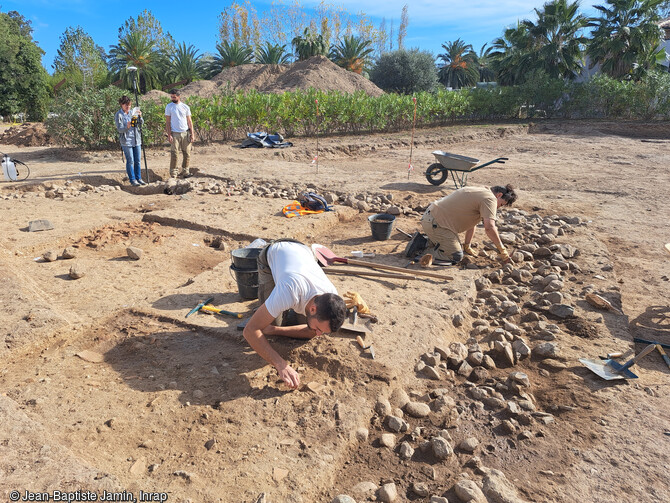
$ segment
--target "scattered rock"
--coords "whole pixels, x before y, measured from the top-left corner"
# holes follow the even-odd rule
[[[401,409],[411,400],[407,394],[404,389],[400,388],[395,388],[392,392],[390,398],[390,403],[396,407]]]
[[[391,503],[396,500],[397,496],[397,489],[394,483],[387,483],[382,486],[378,491],[377,497],[379,502],[386,503]]]
[[[33,232],[49,230],[55,229],[51,222],[45,219],[38,219],[40,220],[29,221],[28,228],[29,232]]]
[[[374,496],[378,489],[378,486],[374,483],[370,481],[365,481],[357,484],[353,487],[351,491],[355,497],[361,500],[367,500]]]
[[[77,252],[76,248],[75,248],[71,246],[67,246],[63,251],[61,255],[62,260],[63,259],[71,259],[76,258],[76,252]]]
[[[390,414],[392,408],[389,400],[385,397],[379,396],[374,408],[375,411],[379,416],[384,417]]]
[[[429,488],[427,484],[422,482],[415,482],[411,487],[412,492],[418,496],[421,497],[427,497],[429,494]]]
[[[76,264],[72,265],[69,271],[69,277],[73,279],[78,279],[82,278],[85,274],[83,267],[79,264]]]
[[[452,318],[452,322],[454,326],[455,327],[459,328],[460,327],[463,325],[464,317],[460,314],[455,314]]]
[[[46,252],[45,252],[42,257],[45,262],[51,262],[56,261],[58,257],[57,252],[53,251],[54,250],[50,250]]]
[[[394,434],[388,433],[386,433],[381,435],[380,441],[380,445],[387,448],[392,449],[395,447],[396,442],[396,438]]]
[[[356,439],[361,442],[367,442],[369,434],[369,430],[364,427],[360,427],[356,430],[355,435]]]
[[[408,442],[403,442],[400,447],[399,452],[400,457],[403,459],[411,459],[414,454],[414,450]]]
[[[557,348],[555,344],[550,342],[546,342],[538,345],[534,347],[532,351],[533,355],[537,357],[542,359],[553,358],[557,358]]]
[[[486,503],[486,498],[481,490],[474,481],[465,479],[465,480],[458,481],[454,487],[454,491],[457,497],[464,503]]]
[[[440,380],[441,376],[438,370],[434,367],[429,365],[425,365],[421,370],[422,373],[427,377],[432,380]]]
[[[418,402],[410,402],[405,405],[404,410],[407,414],[411,416],[416,418],[420,418],[427,417],[430,413],[430,409],[429,405],[424,403]]]
[[[347,495],[338,495],[330,502],[333,503],[356,503],[356,501],[351,497]]]
[[[525,503],[525,501],[519,498],[515,487],[508,481],[503,473],[498,470],[491,469],[483,480],[483,492],[488,499],[491,501],[502,503]]]
[[[549,311],[552,314],[560,318],[569,318],[574,316],[574,307],[564,304],[554,304],[550,306]]]
[[[126,252],[128,257],[134,260],[139,260],[142,256],[143,252],[144,251],[136,247],[132,247],[127,247]]]
[[[458,446],[461,449],[467,452],[472,453],[474,452],[479,444],[479,440],[474,437],[470,437],[461,441]]]
[[[453,455],[453,449],[450,443],[444,438],[440,436],[436,436],[431,441],[431,446],[435,457],[441,460],[445,459],[452,455]]]

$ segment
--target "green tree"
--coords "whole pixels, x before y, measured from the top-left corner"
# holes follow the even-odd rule
[[[471,87],[475,85],[479,78],[479,72],[476,61],[476,56],[470,44],[465,44],[460,38],[455,41],[441,44],[446,53],[438,54],[438,58],[443,62],[438,72],[438,76],[441,83],[448,87],[456,88]]]
[[[42,120],[46,115],[48,103],[48,75],[41,63],[41,58],[44,53],[32,39],[32,29],[29,21],[14,10],[7,13],[0,12],[0,115],[6,116],[26,111],[30,120]]]
[[[508,28],[503,32],[503,36],[494,40],[492,46],[493,50],[490,54],[491,60],[491,67],[496,73],[498,82],[503,85],[512,85],[521,83],[525,80],[525,76],[533,70],[533,40],[526,25],[518,23],[516,27],[512,27]]]
[[[203,65],[201,64],[202,56],[198,54],[198,50],[192,45],[187,46],[186,43],[182,43],[177,46],[175,53],[169,56],[169,64],[167,72],[167,76],[172,82],[185,81],[188,83],[201,78],[204,73]]]
[[[479,82],[491,82],[495,80],[496,76],[495,72],[492,67],[492,59],[491,54],[493,50],[493,47],[487,47],[488,44],[484,44],[481,48],[478,54],[475,55],[475,62],[479,75]]]
[[[208,72],[209,76],[215,76],[225,68],[253,63],[253,48],[241,45],[236,42],[231,43],[224,41],[216,46],[218,53],[214,55],[209,62]]]
[[[256,53],[256,62],[262,64],[286,64],[290,62],[290,54],[286,52],[286,45],[272,44],[267,41],[265,46],[258,49]]]
[[[329,58],[334,61],[339,66],[353,72],[360,74],[368,67],[369,61],[368,57],[374,50],[371,46],[372,42],[352,35],[345,35],[338,45],[333,47]]]
[[[294,48],[295,53],[299,61],[305,60],[317,55],[328,56],[328,45],[321,34],[317,34],[313,32],[308,28],[305,28],[303,34],[294,37],[291,43]]]
[[[583,50],[587,42],[587,37],[581,34],[590,20],[578,12],[578,1],[569,4],[568,0],[554,0],[545,4],[541,10],[535,9],[538,18],[536,22],[527,20],[523,21],[533,41],[534,55],[533,69],[541,69],[551,77],[573,79],[581,72],[583,65]]]
[[[150,11],[145,9],[135,20],[132,16],[126,20],[122,26],[118,30],[118,35],[120,40],[124,39],[132,33],[139,33],[145,38],[153,42],[153,46],[162,54],[169,55],[174,52],[176,44],[169,32],[164,33],[161,24],[153,15]]]
[[[102,47],[96,45],[91,37],[78,25],[76,28],[68,27],[60,38],[61,42],[53,65],[57,82],[65,78],[67,87],[73,86],[78,89],[86,89],[92,87],[98,87],[106,82],[108,72],[106,62],[106,55]]]
[[[660,45],[662,31],[658,25],[659,16],[657,11],[663,0],[607,0],[605,5],[594,6],[601,15],[589,24],[596,28],[592,33],[592,39],[586,51],[591,60],[591,67],[600,64],[603,72],[614,78],[622,78],[628,76],[640,77],[649,69],[657,66],[665,57],[665,52]]]
[[[438,80],[433,56],[430,52],[413,49],[411,50],[398,50],[383,54],[377,61],[370,73],[370,79],[378,86],[385,91],[409,94],[422,91],[432,91],[437,84]]]
[[[110,66],[118,78],[130,89],[135,78],[134,73],[127,69],[132,66],[137,67],[139,91],[144,93],[151,89],[160,88],[161,76],[165,70],[165,60],[155,46],[155,42],[139,31],[130,32],[120,39],[118,44],[111,47],[109,54]]]

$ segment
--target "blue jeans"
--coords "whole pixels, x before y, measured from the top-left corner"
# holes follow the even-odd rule
[[[138,145],[133,147],[127,146],[123,146],[121,147],[124,153],[126,160],[126,171],[130,182],[141,180],[141,146]]]

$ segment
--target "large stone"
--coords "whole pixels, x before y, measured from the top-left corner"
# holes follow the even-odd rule
[[[458,374],[466,378],[468,378],[470,375],[473,369],[471,365],[466,361],[462,361],[457,371]]]
[[[56,251],[50,250],[46,252],[45,252],[42,257],[45,262],[52,262],[57,260],[58,256]]]
[[[402,459],[411,459],[414,454],[414,450],[408,442],[402,442],[402,443],[399,450],[399,454]]]
[[[519,498],[516,488],[510,483],[502,472],[491,468],[483,481],[483,492],[490,501],[496,503],[526,503],[524,499]]]
[[[557,358],[558,354],[557,346],[551,342],[547,342],[538,345],[534,347],[532,351],[533,355],[537,357],[542,359],[551,358]]]
[[[333,503],[356,503],[356,502],[353,498],[348,495],[338,495],[330,502]]]
[[[67,246],[63,251],[61,255],[62,260],[63,259],[72,259],[76,257],[76,252],[77,254],[76,248],[75,248],[71,246]]]
[[[429,487],[426,483],[422,482],[415,482],[411,487],[412,492],[418,496],[424,498],[428,496],[430,491],[429,492]]]
[[[380,445],[387,448],[392,449],[395,447],[396,442],[396,438],[394,434],[388,433],[386,433],[381,435],[380,441]]]
[[[386,503],[391,503],[395,501],[398,495],[397,490],[395,483],[387,483],[382,486],[378,491],[377,497],[379,502]]]
[[[574,316],[574,307],[570,306],[566,304],[554,304],[550,306],[549,311],[552,314],[560,318],[570,318]]]
[[[479,440],[474,437],[468,437],[460,442],[458,446],[461,449],[467,452],[472,453],[474,452],[479,444]]]
[[[430,413],[430,408],[428,404],[420,402],[414,402],[410,401],[405,405],[404,410],[408,415],[417,418],[422,418],[427,417]]]
[[[421,367],[421,372],[427,377],[432,380],[440,380],[441,376],[437,368],[434,367],[429,365],[425,365],[422,369]]]
[[[453,455],[453,449],[448,440],[440,436],[436,436],[431,441],[431,446],[435,457],[441,460],[445,459]]]
[[[84,268],[79,264],[75,264],[71,266],[69,273],[70,278],[74,279],[78,279],[82,278],[85,274]]]
[[[397,433],[407,431],[408,427],[407,423],[402,418],[392,415],[386,416],[386,424],[388,429],[393,432]]]
[[[55,229],[51,222],[45,219],[38,219],[40,220],[29,221],[28,228],[29,232],[33,232],[49,230]]]
[[[486,503],[486,498],[484,494],[477,484],[471,480],[465,479],[456,483],[454,487],[454,491],[459,500],[465,503]]]
[[[520,359],[530,356],[531,351],[529,346],[525,343],[523,339],[516,339],[512,344],[512,348]]]
[[[395,388],[392,392],[390,398],[390,403],[394,406],[398,408],[403,408],[410,400],[408,395],[403,388]]]
[[[374,408],[375,411],[379,416],[384,417],[390,414],[392,409],[391,405],[388,399],[385,397],[379,396]]]
[[[138,260],[142,257],[143,251],[142,249],[136,247],[130,246],[131,247],[127,247],[126,252],[128,257],[134,260]]]
[[[368,481],[364,481],[357,484],[353,487],[351,491],[353,495],[357,498],[361,500],[367,500],[374,496],[377,490],[378,490],[378,486],[374,482]]]

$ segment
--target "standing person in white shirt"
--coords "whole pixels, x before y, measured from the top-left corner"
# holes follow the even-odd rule
[[[345,302],[317,263],[311,250],[304,244],[289,240],[279,240],[266,246],[258,258],[259,290],[259,298],[261,305],[251,317],[244,328],[243,335],[253,349],[264,359],[275,367],[280,378],[291,388],[298,388],[300,384],[299,374],[271,347],[266,336],[283,336],[306,339],[337,331],[343,324],[346,312]],[[291,327],[280,321],[283,313],[291,310],[295,319]]]
[[[192,176],[189,169],[191,145],[195,138],[191,115],[190,107],[180,100],[180,90],[174,89],[169,92],[171,101],[165,108],[166,126],[166,133],[171,146],[170,171],[170,177],[175,178],[180,174],[177,167],[178,155],[181,150],[183,159],[182,158],[181,176],[185,178]]]

